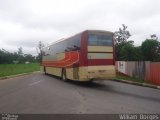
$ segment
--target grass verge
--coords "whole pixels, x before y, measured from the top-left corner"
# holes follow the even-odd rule
[[[117,79],[122,79],[128,81],[132,81],[141,83],[145,83],[147,82],[142,79],[138,78],[137,78],[126,76],[121,75],[117,75],[116,78]]]
[[[40,69],[40,65],[37,63],[32,63],[28,64],[0,64],[0,77],[3,77],[13,75],[25,73],[31,73],[29,72],[39,71]]]

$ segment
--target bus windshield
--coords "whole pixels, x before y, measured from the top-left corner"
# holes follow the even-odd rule
[[[107,34],[103,35],[89,34],[88,42],[88,46],[112,46],[112,35],[105,35]]]

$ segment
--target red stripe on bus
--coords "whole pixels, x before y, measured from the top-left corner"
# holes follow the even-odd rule
[[[72,52],[69,52],[65,53],[65,59],[58,61],[44,61],[41,63],[45,66],[56,67],[65,67],[73,65],[73,64],[78,62],[79,60],[79,55],[78,51],[74,52],[76,51]]]

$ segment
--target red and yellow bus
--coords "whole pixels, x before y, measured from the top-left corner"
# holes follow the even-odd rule
[[[115,65],[115,53],[114,46],[113,33],[108,31],[96,30],[87,30],[68,38],[58,41],[44,48],[43,47],[43,52],[42,63],[43,69],[46,74],[51,74],[57,76],[62,77],[63,80],[68,80],[87,81],[95,80],[106,79],[114,78],[116,74]]]

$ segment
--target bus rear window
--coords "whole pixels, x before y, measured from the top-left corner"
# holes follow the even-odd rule
[[[101,35],[89,34],[88,43],[89,46],[112,46],[112,35]]]

